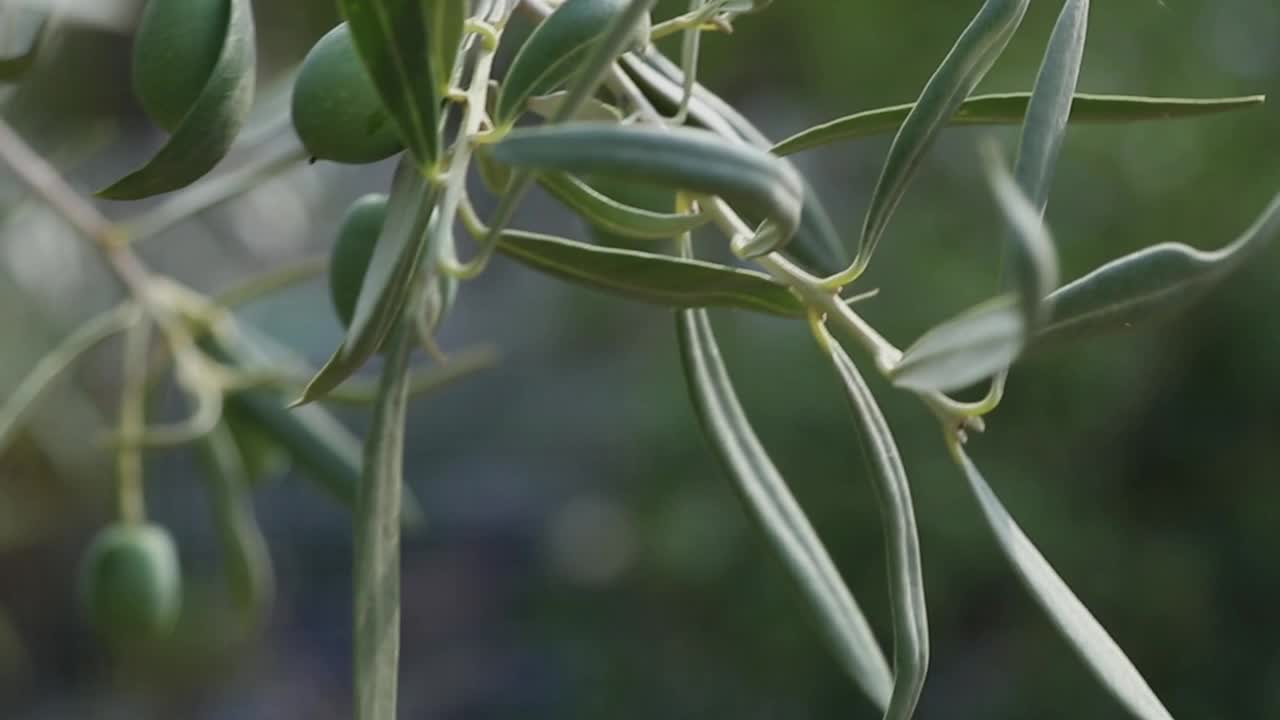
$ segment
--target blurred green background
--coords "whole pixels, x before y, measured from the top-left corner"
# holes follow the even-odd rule
[[[407,472],[430,514],[430,531],[409,540],[404,558],[403,718],[617,717],[871,718],[877,715],[839,671],[782,567],[754,531],[694,422],[680,373],[669,312],[562,286],[505,261],[463,288],[442,340],[450,350],[490,341],[501,349],[501,366],[413,405]],[[1280,718],[1280,522],[1280,317],[1272,251],[1176,322],[1027,358],[1013,374],[1008,398],[972,451],[1023,527],[1130,655],[1178,718]],[[349,716],[349,519],[291,474],[259,490],[258,505],[280,578],[277,608],[264,632],[247,637],[233,629],[197,465],[187,451],[152,453],[147,464],[151,510],[180,540],[188,596],[174,641],[141,656],[110,657],[76,615],[75,566],[89,535],[110,518],[111,459],[94,444],[114,411],[120,347],[109,343],[56,389],[19,440],[0,455],[0,718],[340,718]],[[1025,594],[998,553],[926,413],[911,399],[877,384],[911,472],[921,528],[934,652],[921,718],[1123,718]],[[1164,240],[1218,248],[1247,226],[1280,187],[1280,103],[1230,116],[1071,130],[1048,214],[1070,279],[1115,256]],[[912,100],[979,1],[860,2],[784,2],[705,42],[704,80],[776,138],[843,113]],[[747,409],[885,642],[890,642],[881,530],[841,392],[799,323],[719,313],[717,323]],[[129,93],[129,37],[141,3],[122,0],[65,2],[37,64],[19,85],[0,86],[0,113],[86,192],[104,185],[160,142]],[[1094,6],[1082,91],[1202,96],[1280,93],[1280,6],[1273,0],[1143,0]],[[865,283],[882,291],[863,311],[899,344],[990,292],[995,283],[997,216],[976,168],[978,139],[993,135],[1012,148],[1016,130],[949,130],[902,206]],[[212,292],[329,248],[332,225],[352,198],[387,186],[388,165],[350,168],[321,163],[301,167],[142,246],[148,263]],[[0,398],[68,330],[119,295],[92,251],[0,169]],[[337,15],[328,0],[258,0],[262,121],[279,112],[281,80]],[[837,146],[797,156],[845,232],[856,233],[889,139]],[[319,281],[248,306],[242,315],[320,362],[340,332]],[[1035,2],[1021,33],[980,90],[1028,90],[1060,2]],[[540,196],[521,214],[521,225],[581,235],[577,222]],[[103,204],[112,217],[126,218],[143,206]]]

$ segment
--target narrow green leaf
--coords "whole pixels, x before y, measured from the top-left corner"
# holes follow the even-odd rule
[[[502,83],[496,104],[494,118],[499,126],[511,125],[526,108],[526,103],[531,97],[548,94],[567,83],[572,76],[581,69],[582,63],[609,29],[611,23],[623,13],[629,3],[625,0],[567,0],[536,28],[517,53]],[[647,37],[648,22],[641,27]]]
[[[702,214],[657,212],[625,204],[599,191],[574,176],[562,173],[546,173],[539,176],[539,181],[547,191],[591,224],[611,233],[638,239],[670,239],[695,229],[708,221],[709,217]]]
[[[857,261],[863,266],[869,261],[893,213],[918,169],[923,157],[941,130],[999,57],[1019,26],[1030,0],[987,0],[929,81],[895,137],[870,203],[861,238]]]
[[[356,720],[396,720],[400,639],[400,553],[401,497],[405,428],[408,399],[408,361],[412,345],[407,325],[403,324],[392,333],[388,355],[365,449],[362,476],[355,517],[354,544],[354,716]]]
[[[951,452],[964,473],[986,520],[1002,550],[1027,588],[1056,626],[1105,687],[1119,700],[1134,717],[1143,720],[1172,720],[1171,716],[1121,649],[1057,574],[1013,519],[959,444],[952,442]]]
[[[250,428],[261,432],[286,451],[294,463],[317,488],[349,509],[355,509],[360,479],[361,443],[344,425],[322,407],[313,405],[289,409],[284,395],[270,388],[260,387],[230,393],[225,401],[225,408]],[[199,339],[200,344],[214,358],[233,367],[248,370],[270,367],[297,372],[307,372],[306,365],[289,350],[248,326],[228,321]],[[421,525],[423,512],[406,487],[405,522],[411,525]]]
[[[894,684],[889,667],[866,619],[804,513],[758,439],[738,399],[718,347],[705,310],[689,310],[678,313],[677,330],[685,373],[691,397],[703,428],[756,521],[805,594],[841,663],[859,688],[881,709],[888,707]]]
[[[1034,206],[989,145],[986,155],[987,175],[999,208],[1004,216],[1010,229],[1005,247],[1012,253],[1016,285],[1025,338],[1035,333],[1046,318],[1048,305],[1044,300],[1058,284],[1058,263],[1053,243],[1042,217],[1041,210]]]
[[[433,0],[426,11],[428,13],[427,26],[430,35],[428,45],[432,54],[431,65],[438,87],[437,91],[442,98],[450,89],[458,62],[465,31],[465,24],[469,14],[468,0]]]
[[[791,166],[762,151],[720,139],[716,135],[701,130],[577,123],[516,130],[491,148],[494,158],[503,163],[535,170],[605,175],[698,193],[718,195],[735,205],[761,208],[768,219],[743,249],[747,256],[775,250],[791,238],[799,224],[805,196],[804,181]]]
[[[434,165],[440,153],[440,117],[442,96],[438,81],[444,69],[434,67],[442,49],[431,47],[433,16],[442,9],[437,6],[448,0],[339,0],[339,7],[351,30],[353,40],[366,69],[403,140],[421,168],[426,169]]]
[[[198,442],[198,447],[206,466],[206,476],[213,514],[219,540],[224,570],[232,599],[245,624],[251,627],[259,626],[269,613],[274,597],[274,573],[267,543],[259,525],[253,507],[248,471],[233,434],[225,423],[220,424]]]
[[[427,246],[428,226],[434,210],[436,193],[413,162],[403,157],[397,168],[388,201],[386,221],[377,241],[357,299],[354,314],[344,341],[304,391],[297,403],[302,404],[323,397],[355,373],[382,345],[405,306]]]
[[[249,0],[228,0],[230,7],[228,25],[220,54],[211,74],[195,101],[166,143],[145,165],[97,194],[101,197],[116,200],[135,200],[175,190],[191,184],[212,170],[230,149],[245,121],[253,101],[256,67],[255,36],[253,18]]]
[[[682,308],[719,306],[787,316],[803,316],[805,306],[784,286],[762,273],[696,260],[576,242],[562,238],[517,231],[506,231],[500,240],[499,251],[532,268],[574,283],[649,303]]]
[[[1028,107],[1014,172],[1018,185],[1029,200],[1037,215],[1043,214],[1046,207],[1053,174],[1065,135],[1082,62],[1088,26],[1089,0],[1067,0],[1056,23],[1038,75]]]
[[[291,468],[293,464],[289,452],[259,427],[253,417],[244,412],[243,408],[227,403],[223,410],[223,420],[235,442],[245,468],[246,474],[251,485],[257,487],[286,474]]]
[[[908,348],[889,374],[895,385],[918,392],[945,392],[960,389],[998,373],[1009,367],[1023,348],[1025,335],[1022,314],[1016,297],[1005,295],[979,305],[929,331]]]
[[[894,619],[894,688],[884,719],[910,720],[913,716],[926,678],[930,654],[926,603],[918,534],[909,482],[891,430],[863,377],[845,351],[828,335],[825,340],[837,373],[845,385],[851,407],[858,421],[859,435],[865,458],[869,458],[874,466],[869,472],[879,503],[884,526],[889,572],[889,587]]]
[[[1253,225],[1227,247],[1208,253],[1179,243],[1163,243],[1117,259],[1056,290],[1049,298],[1052,308],[1051,318],[1036,338],[1037,343],[1046,345],[1152,322],[1168,316],[1190,304],[1242,266],[1280,234],[1280,198],[1279,194]]]
[[[1265,96],[1259,95],[1221,98],[1196,98],[1154,97],[1076,93],[1068,122],[1075,124],[1115,124],[1195,117],[1257,107],[1265,102]],[[781,157],[836,143],[895,132],[914,108],[915,102],[864,111],[806,129],[774,145],[773,152]],[[1025,120],[1031,92],[972,95],[946,123],[951,126],[1016,125]]]

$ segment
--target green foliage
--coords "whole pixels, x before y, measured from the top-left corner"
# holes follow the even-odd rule
[[[130,331],[120,412],[118,506],[126,523],[106,529],[89,549],[81,582],[87,610],[96,625],[112,638],[160,636],[177,614],[180,580],[173,541],[143,519],[141,451],[154,446],[197,443],[207,460],[210,499],[233,601],[250,625],[263,621],[273,591],[270,558],[251,507],[252,476],[279,452],[354,512],[354,691],[356,720],[392,720],[396,713],[399,651],[401,532],[422,520],[422,510],[402,488],[409,398],[487,364],[456,359],[425,378],[411,364],[416,347],[441,360],[435,337],[460,291],[498,252],[546,276],[674,310],[687,389],[702,425],[746,507],[802,592],[843,669],[886,718],[911,718],[926,682],[931,646],[915,499],[891,425],[845,343],[861,348],[873,369],[930,410],[987,526],[1030,593],[1101,683],[1136,719],[1167,720],[1172,717],[1133,665],[1014,522],[965,451],[1002,402],[1006,376],[1029,345],[1074,340],[1172,313],[1221,283],[1280,233],[1280,195],[1238,240],[1214,252],[1168,242],[1122,257],[1059,289],[1057,255],[1043,218],[1064,140],[1072,123],[1116,123],[1184,117],[1254,106],[1258,96],[1200,100],[1078,93],[1090,16],[1088,0],[1064,0],[1031,92],[971,96],[1021,28],[1028,0],[987,0],[911,104],[865,111],[812,127],[776,144],[696,79],[701,34],[729,30],[739,15],[766,9],[768,1],[693,0],[687,13],[651,23],[654,0],[568,0],[558,5],[450,0],[341,0],[342,24],[312,47],[293,86],[292,125],[312,156],[357,164],[401,154],[388,194],[360,199],[338,229],[328,280],[345,337],[290,409],[282,400],[309,376],[308,367],[230,318],[224,305],[147,270],[126,243],[128,231],[98,215],[5,125],[0,124],[2,158],[102,249],[132,298],[76,333],[33,371],[0,413],[0,438],[9,438],[51,381],[82,353],[117,331]],[[746,415],[711,326],[711,306],[805,320],[848,400],[884,531],[893,637],[892,669],[861,609]],[[1013,171],[989,148],[984,163],[1000,222],[990,230],[1010,264],[1009,289],[951,317],[902,351],[857,311],[855,290],[930,148],[949,125],[1022,125]],[[101,193],[113,199],[137,199],[186,186],[209,172],[229,149],[248,112],[256,70],[252,18],[245,0],[182,5],[150,0],[139,33],[133,74],[142,106],[172,137],[150,163]],[[849,139],[893,132],[857,243],[842,236],[809,181],[785,156]],[[645,242],[643,251],[510,228],[525,193],[539,182],[600,237]],[[192,409],[177,425],[144,425],[149,329],[154,325]],[[363,445],[316,403],[354,397],[372,401],[372,422]],[[495,75],[495,58],[517,5],[539,20],[502,76]],[[468,179],[473,160],[498,201],[487,219],[473,207]],[[229,191],[194,188],[177,220],[219,201]],[[361,394],[359,372],[385,347],[375,391]],[[681,62],[670,61],[649,41],[680,34]],[[990,380],[990,390],[980,402],[964,402],[947,394]],[[465,228],[474,256],[461,261],[457,228]],[[244,190],[262,177],[250,172],[231,184]]]

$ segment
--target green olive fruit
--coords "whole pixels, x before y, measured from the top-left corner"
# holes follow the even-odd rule
[[[348,27],[345,23],[337,26],[318,41],[307,54],[293,88],[291,112],[294,128],[306,149],[313,157],[348,164],[372,163],[389,157],[403,150],[403,144],[358,56]]]
[[[361,288],[379,236],[385,222],[387,210],[387,196],[374,193],[360,198],[349,208],[340,226],[330,261],[329,276],[330,294],[334,309],[344,327],[348,327],[352,320]]]
[[[231,0],[149,0],[143,13],[135,41],[132,65],[132,80],[135,93],[148,116],[159,126],[169,131],[175,130],[204,88],[218,60],[230,23]]]
[[[79,587],[80,599],[86,616],[94,628],[112,643],[122,644],[161,637],[170,631],[177,619],[181,603],[181,584],[179,563],[175,545],[167,530],[157,525],[114,524],[101,530],[89,546],[80,569]]]

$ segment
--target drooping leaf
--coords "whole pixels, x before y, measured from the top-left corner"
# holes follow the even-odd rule
[[[936,139],[939,132],[994,64],[1019,27],[1030,0],[987,0],[929,81],[896,135],[871,199],[858,250],[857,262],[863,266],[869,261],[893,213],[918,169],[924,155]]]
[[[495,107],[494,120],[500,126],[510,125],[525,109],[529,98],[550,93],[562,86],[577,72],[589,53],[604,36],[611,23],[621,15],[628,5],[627,0],[567,0],[536,28],[517,53],[503,81]],[[642,32],[647,37],[647,22]]]
[[[1072,124],[1116,124],[1195,117],[1257,107],[1266,101],[1263,95],[1217,98],[1180,98],[1076,93],[1068,122]],[[781,157],[836,143],[891,133],[897,129],[915,107],[915,102],[870,110],[839,118],[799,132],[773,146],[773,151]],[[1031,92],[1015,92],[978,95],[968,98],[946,123],[950,126],[1016,125],[1024,122]]]
[[[671,239],[705,224],[710,217],[692,213],[670,213],[658,212],[625,204],[597,190],[574,176],[562,173],[544,173],[539,176],[539,181],[547,191],[590,223],[608,232],[639,239]]]
[[[1191,304],[1253,257],[1280,233],[1280,196],[1277,196],[1256,222],[1231,244],[1216,251],[1206,252],[1178,243],[1163,243],[1114,260],[1053,292],[1049,298],[1052,308],[1051,318],[1036,338],[1037,343],[1047,345],[1157,321]]]
[[[1058,284],[1058,263],[1053,244],[1039,209],[1035,207],[992,150],[987,153],[987,175],[997,202],[1009,228],[1008,239],[1005,246],[1013,259],[1015,283],[1024,331],[1024,338],[1030,337],[1041,325],[1047,313],[1046,298]]]
[[[760,150],[722,140],[707,131],[678,128],[670,129],[583,123],[514,130],[490,150],[496,160],[517,167],[545,171],[608,175],[702,194],[719,195],[734,205],[761,207],[768,219],[742,251],[746,255],[756,255],[779,248],[795,234],[804,204],[804,182],[791,166]]]
[[[274,595],[274,573],[267,543],[255,516],[247,467],[229,427],[221,422],[214,430],[199,441],[198,447],[206,465],[206,476],[214,522],[217,532],[225,576],[232,599],[244,623],[252,628],[260,625],[270,610]]]
[[[863,377],[845,351],[828,335],[825,340],[837,373],[845,385],[851,407],[858,421],[859,437],[879,504],[885,534],[894,625],[894,689],[884,717],[905,720],[913,717],[926,677],[930,653],[926,603],[918,534],[909,482],[892,432]]]
[[[365,274],[351,323],[341,345],[304,391],[298,403],[305,403],[324,396],[356,372],[380,347],[403,310],[427,245],[428,226],[434,210],[436,193],[414,163],[403,157],[397,168],[388,201],[386,220]]]
[[[959,444],[952,442],[952,454],[963,472],[989,526],[1002,550],[1027,588],[1059,630],[1106,688],[1121,702],[1134,717],[1143,720],[1173,720],[1170,715],[1128,658],[1035,547],[1005,508]]]
[[[255,33],[250,0],[228,0],[230,7],[225,37],[216,63],[202,90],[165,144],[145,165],[98,193],[100,197],[116,200],[135,200],[179,189],[196,181],[212,170],[230,149],[245,121],[253,101],[256,67]]]
[[[411,346],[408,326],[403,324],[393,331],[364,454],[363,469],[355,516],[353,583],[354,605],[354,714],[355,720],[395,720],[399,669],[400,623],[400,560],[401,498],[405,428],[408,399],[408,362]]]
[[[350,28],[356,48],[383,104],[389,113],[402,139],[422,169],[432,168],[440,154],[440,120],[442,93],[440,81],[448,70],[436,67],[445,49],[431,46],[437,32],[442,41],[449,42],[446,29],[432,27],[437,14],[448,10],[438,6],[450,0],[339,0],[339,7]]]
[[[879,709],[889,705],[893,682],[889,666],[865,618],[813,528],[753,430],[738,399],[718,348],[706,310],[689,310],[678,313],[677,330],[688,389],[703,428],[752,515],[808,599],[828,639],[847,673]]]
[[[592,245],[555,237],[517,231],[506,231],[499,242],[500,251],[525,265],[568,281],[645,302],[680,308],[722,306],[788,316],[804,315],[804,305],[785,287],[762,273],[701,261],[638,251]]]
[[[1003,371],[1011,365],[1024,346],[1024,329],[1022,315],[1016,297],[1005,295],[979,305],[929,330],[904,352],[903,357],[889,372],[894,385],[919,392],[945,392],[959,389]]]

